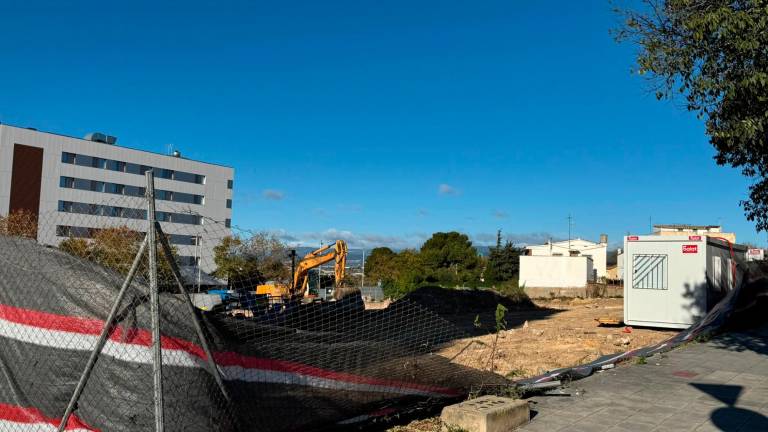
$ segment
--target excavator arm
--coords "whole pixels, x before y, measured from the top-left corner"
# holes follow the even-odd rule
[[[344,278],[348,248],[346,244],[343,240],[338,240],[332,245],[327,245],[320,248],[307,254],[297,266],[294,276],[290,294],[293,298],[306,296],[307,292],[309,270],[335,260],[335,283],[338,288]]]

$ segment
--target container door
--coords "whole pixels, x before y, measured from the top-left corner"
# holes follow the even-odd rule
[[[627,301],[628,305],[627,316],[627,321],[641,321],[651,323],[662,323],[668,321],[668,316],[666,306],[669,300],[669,258],[668,254],[648,253],[632,253],[628,258],[631,271],[627,279]]]

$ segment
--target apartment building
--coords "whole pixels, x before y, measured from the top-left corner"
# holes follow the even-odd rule
[[[145,171],[152,170],[155,175],[157,217],[178,252],[182,265],[192,267],[201,262],[203,271],[213,271],[213,251],[222,233],[231,223],[234,168],[182,158],[180,154],[166,155],[118,146],[114,137],[96,133],[80,138],[0,124],[0,216],[23,210],[40,216],[38,226],[38,239],[41,243],[55,245],[67,237],[90,237],[97,230],[104,227],[125,226],[138,231],[146,231]],[[209,229],[214,221],[222,222],[222,229]],[[90,216],[75,218],[76,213]]]

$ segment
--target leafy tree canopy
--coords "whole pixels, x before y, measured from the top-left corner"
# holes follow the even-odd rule
[[[365,263],[365,272],[366,278],[374,281],[383,280],[391,280],[396,277],[397,267],[395,261],[396,253],[389,248],[385,247],[380,247],[371,250],[370,254],[366,256]]]
[[[95,230],[91,239],[74,238],[70,237],[62,241],[59,245],[59,249],[72,255],[92,261],[122,274],[128,274],[145,234],[133,230],[124,226]],[[167,260],[158,240],[158,260],[157,273],[159,283],[164,290],[176,291],[176,286],[170,264]],[[145,257],[137,275],[147,281],[149,280],[149,270],[147,252],[145,252]],[[177,253],[176,248],[171,247],[171,252],[175,259]]]
[[[215,276],[228,280],[230,286],[237,288],[250,289],[255,285],[272,280],[286,283],[290,276],[290,269],[286,264],[287,248],[277,237],[269,233],[261,232],[248,237],[228,236],[223,238],[218,245],[214,247],[214,262],[218,268],[213,272]]]
[[[616,10],[624,19],[624,25],[615,32],[617,40],[634,42],[639,48],[637,59],[639,73],[648,77],[658,99],[682,96],[687,109],[706,121],[706,130],[716,151],[715,161],[719,164],[738,168],[754,181],[749,190],[749,198],[741,202],[747,218],[755,222],[759,230],[768,230],[768,96],[768,0],[643,0],[644,10]]]
[[[518,277],[519,273],[519,257],[522,252],[522,248],[516,247],[510,240],[502,245],[501,230],[497,231],[497,241],[496,246],[490,249],[487,263],[484,275],[486,281],[492,283],[509,281]]]

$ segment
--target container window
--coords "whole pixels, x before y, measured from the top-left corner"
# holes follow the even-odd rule
[[[635,289],[651,289],[664,290],[668,289],[668,256],[659,254],[633,254],[632,269],[633,273],[632,277],[633,281],[632,286]]]

